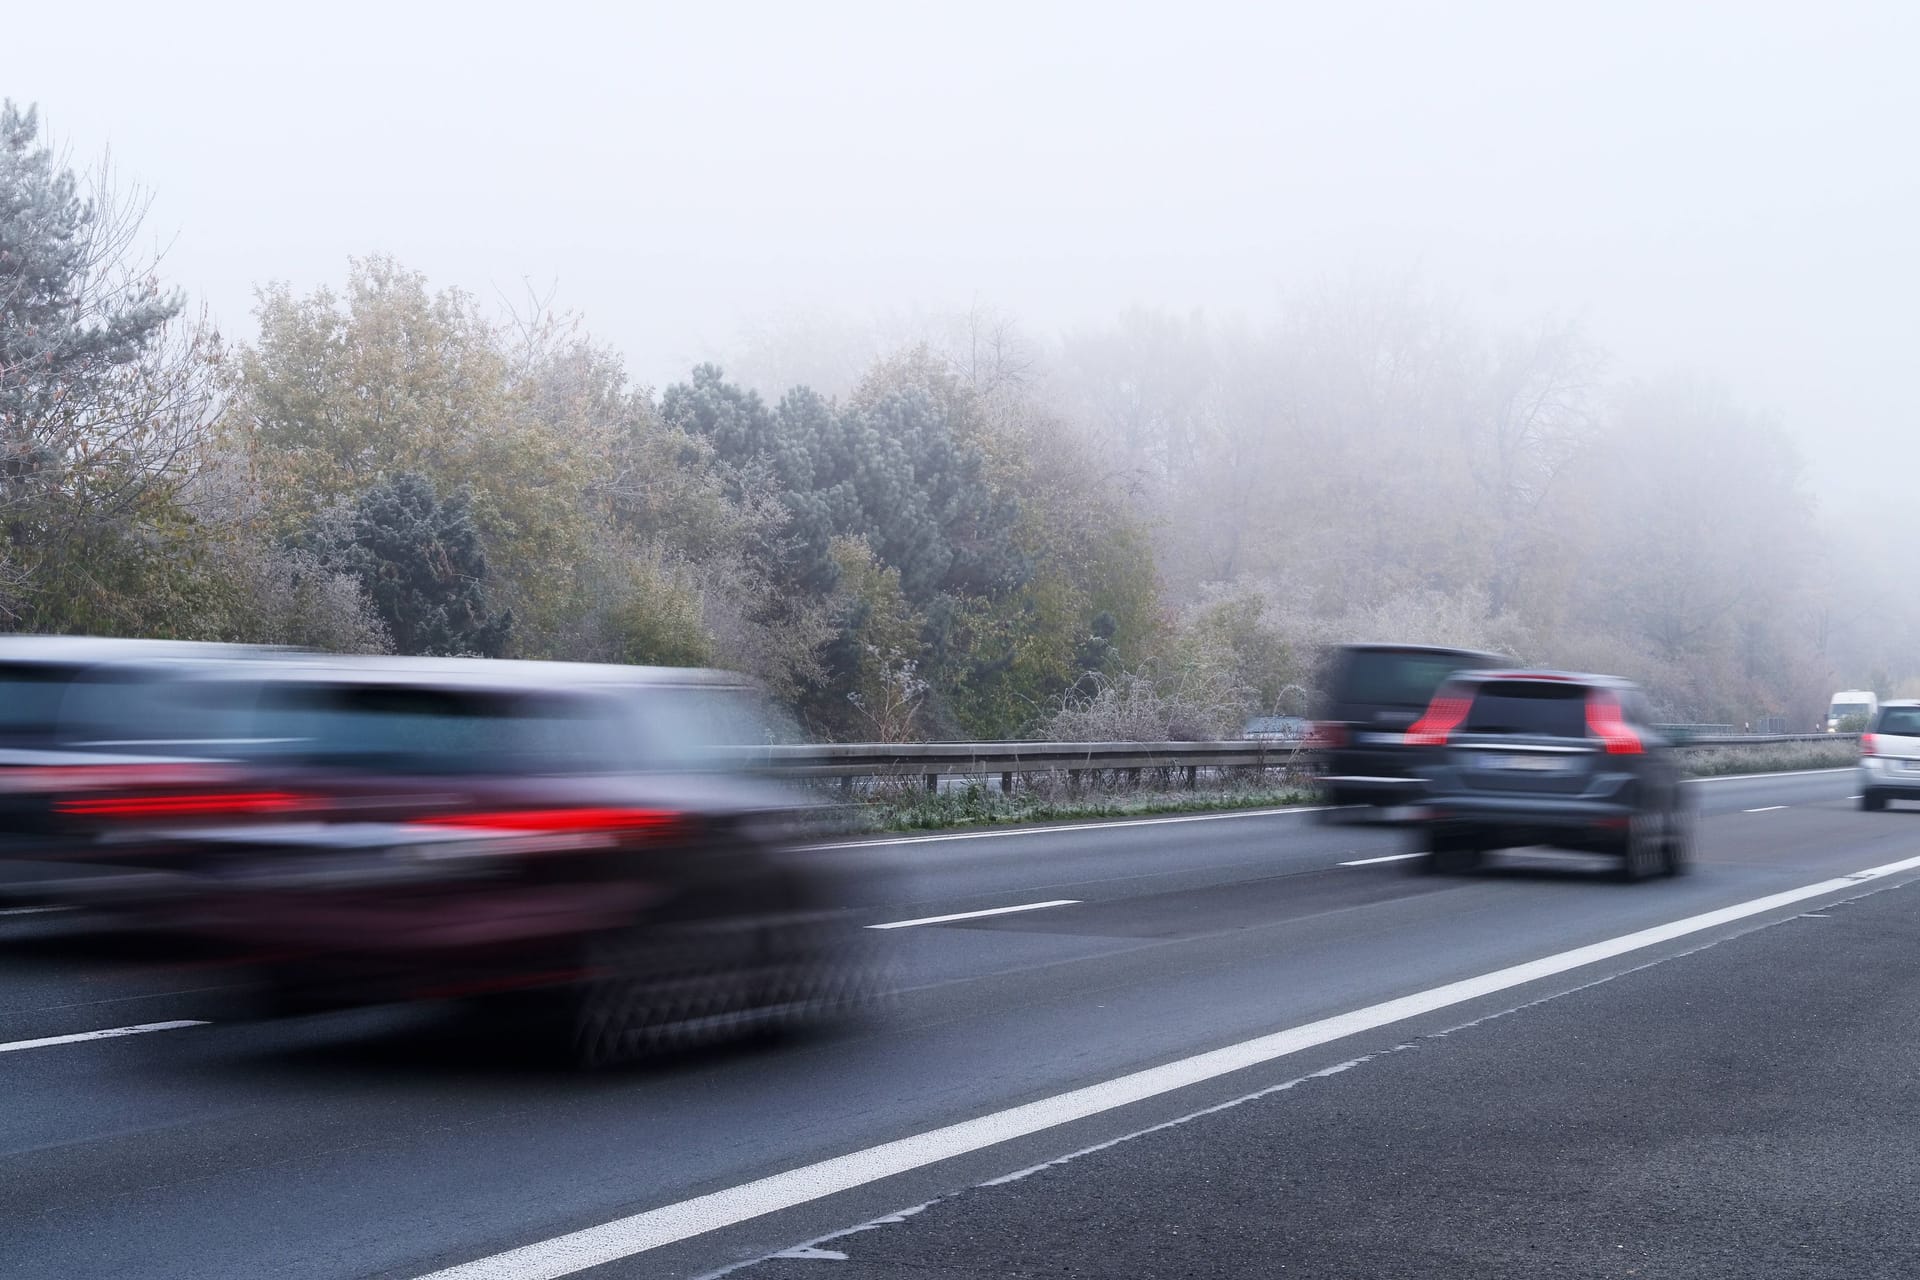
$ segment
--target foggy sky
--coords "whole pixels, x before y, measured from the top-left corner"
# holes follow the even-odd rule
[[[1546,5],[1520,4],[1066,5],[313,4],[292,8],[192,3],[15,7],[0,48],[0,94],[34,102],[78,162],[111,145],[120,174],[153,189],[152,231],[171,241],[167,275],[210,304],[228,334],[249,337],[253,285],[282,278],[301,290],[343,280],[347,256],[380,252],[488,299],[551,287],[648,382],[669,381],[766,314],[813,307],[849,314],[990,303],[1042,334],[1139,304],[1259,311],[1284,287],[1357,270],[1414,271],[1492,321],[1576,314],[1629,372],[1683,366],[1725,381],[1741,401],[1777,415],[1805,444],[1829,499],[1920,469],[1920,395],[1908,364],[1920,346],[1920,181],[1915,164],[1920,5]]]

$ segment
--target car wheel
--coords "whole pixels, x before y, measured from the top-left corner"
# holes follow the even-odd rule
[[[1677,807],[1668,814],[1667,828],[1662,850],[1662,872],[1669,877],[1684,874],[1689,868],[1692,860],[1695,835],[1695,824],[1693,816],[1683,808]]]
[[[1622,842],[1620,857],[1619,879],[1629,882],[1637,882],[1657,874],[1661,869],[1663,858],[1661,841],[1656,837],[1653,818],[1645,812],[1636,812],[1629,819],[1628,830]]]
[[[1860,798],[1860,809],[1864,811],[1880,811],[1885,809],[1887,801],[1885,795],[1879,792],[1869,790],[1863,792]]]
[[[1443,874],[1456,874],[1472,871],[1480,867],[1485,851],[1469,836],[1461,833],[1436,830],[1429,831],[1426,843],[1426,861],[1431,872]]]

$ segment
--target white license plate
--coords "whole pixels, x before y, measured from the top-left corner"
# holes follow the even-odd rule
[[[1563,762],[1559,758],[1548,756],[1510,756],[1499,759],[1499,767],[1511,770],[1541,772],[1559,771],[1563,766]]]

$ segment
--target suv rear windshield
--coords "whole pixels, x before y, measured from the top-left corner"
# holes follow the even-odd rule
[[[1468,733],[1505,734],[1575,738],[1588,737],[1586,710],[1587,688],[1580,684],[1539,681],[1495,681],[1479,685],[1463,729]]]
[[[615,771],[631,766],[635,743],[612,699],[546,693],[349,684],[270,682],[263,685],[241,684],[231,689],[201,726],[208,737],[221,741],[227,753],[247,757],[428,775],[570,774]]]
[[[1920,737],[1920,707],[1890,707],[1882,710],[1874,732],[1888,735]]]
[[[1473,654],[1399,650],[1350,649],[1335,680],[1334,703],[1385,708],[1424,709],[1442,682],[1454,672],[1480,665],[1484,660]]]

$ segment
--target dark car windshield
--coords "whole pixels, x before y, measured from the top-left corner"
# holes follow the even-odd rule
[[[1891,707],[1883,709],[1874,732],[1890,735],[1920,737],[1920,707]]]
[[[1493,681],[1479,686],[1463,729],[1469,733],[1503,734],[1576,738],[1588,737],[1586,718],[1587,687],[1577,684],[1540,681]]]
[[[1478,664],[1474,655],[1410,650],[1378,650],[1358,649],[1348,652],[1333,693],[1335,703],[1387,708],[1423,709],[1446,677],[1458,670]]]
[[[16,663],[0,665],[0,742],[15,746],[109,749],[115,752],[171,752],[176,746],[167,690],[172,680],[164,670],[149,667],[66,663]]]

